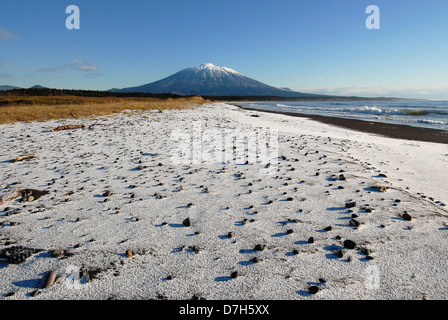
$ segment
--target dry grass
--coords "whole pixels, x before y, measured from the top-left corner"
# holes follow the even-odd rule
[[[42,97],[0,97],[0,124],[11,123],[22,121],[26,122],[31,121],[43,121],[52,119],[73,118],[79,118],[105,115],[122,112],[124,110],[145,110],[184,109],[207,102],[201,97],[197,96],[185,98],[169,98],[165,99],[151,98],[130,98],[101,97],[95,98],[90,97],[64,96],[60,97],[48,96]]]

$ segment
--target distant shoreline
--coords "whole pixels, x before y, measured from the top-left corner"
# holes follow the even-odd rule
[[[322,123],[336,126],[367,133],[371,133],[397,139],[412,140],[448,144],[448,132],[442,130],[427,128],[417,127],[406,125],[402,125],[380,122],[355,119],[351,119],[328,116],[279,111],[270,111],[244,107],[235,103],[230,103],[233,105],[245,110],[255,111],[287,115],[290,116],[308,118]]]

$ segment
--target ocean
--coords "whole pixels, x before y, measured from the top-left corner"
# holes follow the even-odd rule
[[[305,101],[285,102],[256,102],[238,103],[246,108],[300,113],[307,114],[315,114],[329,116],[382,122],[445,130],[448,131],[448,101],[440,101],[422,100],[410,101],[317,101],[309,102]]]

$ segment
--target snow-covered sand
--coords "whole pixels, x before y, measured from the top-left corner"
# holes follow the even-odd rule
[[[168,110],[160,113],[131,111],[105,117],[1,125],[0,132],[2,149],[0,156],[1,197],[5,200],[0,206],[0,251],[4,253],[0,265],[0,293],[3,299],[189,299],[197,298],[213,299],[448,299],[448,198],[446,184],[448,180],[448,145],[391,139],[329,126],[308,119],[244,110],[225,104],[207,104],[190,110]],[[278,132],[278,168],[270,174],[260,174],[263,164],[230,159],[229,163],[173,163],[173,151],[179,146],[171,134],[177,129],[193,135],[199,126],[203,130],[214,129],[218,132]],[[41,249],[19,264],[7,263],[5,252],[14,246]],[[6,199],[12,192],[23,189],[49,190],[48,194],[30,202]],[[56,282],[50,288],[42,288],[42,280],[50,269],[57,272]],[[51,128],[61,125],[83,123],[86,128],[51,132]],[[76,270],[90,270],[91,281],[75,278]],[[34,152],[35,158],[13,163],[8,160]],[[51,256],[54,249],[65,249],[65,256]],[[343,248],[347,239],[357,244],[354,249]],[[204,140],[202,147],[216,145],[216,141]],[[315,295],[308,292],[312,285],[320,289]],[[191,218],[191,227],[182,225],[185,218]],[[388,186],[386,193],[371,186]],[[411,222],[402,218],[404,211],[412,217]],[[354,208],[345,208],[349,202],[357,202]],[[126,257],[126,250],[134,252],[131,258]],[[39,295],[30,296],[38,288]],[[237,270],[238,277],[230,277]]]

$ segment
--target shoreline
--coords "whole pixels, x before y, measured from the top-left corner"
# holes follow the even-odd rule
[[[0,212],[0,293],[4,300],[172,300],[188,301],[192,299],[235,300],[360,300],[447,299],[448,273],[447,259],[448,199],[445,190],[448,174],[445,169],[448,157],[445,145],[425,143],[407,143],[326,125],[310,119],[247,111],[227,104],[216,103],[188,109],[169,109],[162,112],[126,112],[93,118],[82,118],[84,127],[67,131],[49,130],[58,126],[79,124],[79,119],[54,120],[0,125],[3,152],[0,156],[2,182]],[[249,148],[250,139],[229,141],[220,146],[207,132],[256,133],[259,159],[246,162],[243,155]],[[185,149],[185,136],[191,145],[197,140],[202,144],[200,155],[179,160],[172,157]],[[211,151],[231,150],[233,157],[224,162],[211,160]],[[259,171],[276,159],[272,172]],[[10,161],[25,153],[35,155],[19,161]],[[57,275],[50,287],[46,286],[48,275]],[[265,136],[276,131],[276,143]]]
[[[308,118],[322,123],[336,126],[361,132],[376,134],[395,139],[412,140],[437,143],[448,144],[448,132],[442,130],[405,125],[393,124],[381,122],[376,122],[364,120],[342,118],[329,116],[318,115],[299,113],[268,110],[263,110],[251,108],[247,108],[237,104],[231,104],[245,110],[257,111],[278,114],[282,114],[295,117]]]

